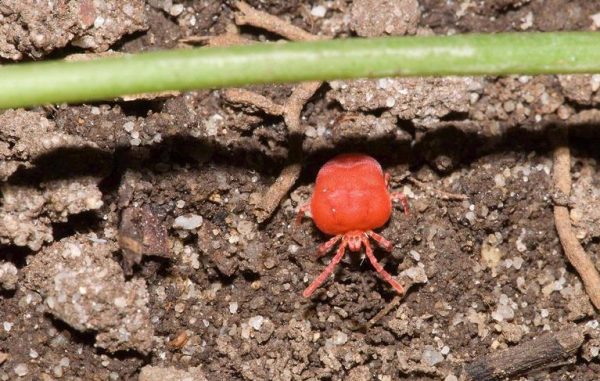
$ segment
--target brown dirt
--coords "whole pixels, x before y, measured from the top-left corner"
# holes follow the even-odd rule
[[[552,129],[570,125],[573,162],[572,218],[578,237],[598,267],[598,157],[600,79],[596,76],[514,76],[499,78],[392,79],[325,83],[303,108],[303,169],[299,181],[268,221],[256,223],[256,206],[286,164],[290,142],[283,118],[227,102],[220,91],[196,91],[165,99],[126,101],[6,111],[0,114],[0,380],[165,380],[189,377],[212,380],[455,380],[466,361],[575,324],[593,329],[573,361],[540,369],[521,380],[597,380],[600,369],[598,321],[578,277],[564,258],[552,219],[552,150],[547,138]],[[376,253],[393,276],[423,268],[427,282],[413,287],[399,305],[371,326],[366,324],[396,296],[360,256],[349,255],[310,301],[302,298],[301,291],[320,273],[328,259],[313,260],[316,245],[327,240],[308,219],[297,229],[292,224],[297,208],[307,202],[318,167],[338,152],[363,151],[375,156],[392,175],[392,187],[408,195],[412,212],[407,219],[398,208],[380,233],[396,245],[392,254]],[[180,38],[222,34],[235,17],[231,2],[193,1],[180,8],[165,0],[132,1],[131,15],[113,5],[93,12],[94,1],[72,1],[67,18],[60,19],[56,11],[34,13],[33,1],[0,3],[0,58],[16,60],[66,54],[76,45],[94,53],[109,48],[127,52],[173,47]],[[595,29],[591,16],[600,14],[599,2],[586,0],[455,2],[429,0],[413,1],[360,0],[354,5],[346,1],[304,3],[271,0],[248,3],[317,35],[332,36],[415,33],[576,30]],[[368,18],[368,11],[386,12],[402,3],[412,12],[390,28]],[[468,201],[443,200],[403,179],[408,169],[414,177],[439,190],[467,195]],[[291,86],[265,86],[252,89],[282,105],[291,91]],[[246,38],[275,38],[272,34],[250,27],[239,29]],[[110,18],[135,20],[120,29],[104,22]],[[100,30],[88,29],[96,21]]]

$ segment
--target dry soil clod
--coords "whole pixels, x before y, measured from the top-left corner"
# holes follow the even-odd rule
[[[554,213],[555,225],[564,251],[567,258],[579,274],[584,284],[587,293],[592,303],[598,309],[600,309],[600,276],[596,268],[594,263],[581,245],[572,229],[568,207],[563,205],[554,205]],[[554,161],[553,178],[555,187],[563,194],[569,195],[571,191],[570,156],[570,152],[568,140],[568,132],[564,127],[556,132],[555,139]]]

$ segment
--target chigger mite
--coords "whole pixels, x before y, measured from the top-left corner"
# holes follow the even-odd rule
[[[389,219],[392,213],[392,202],[398,200],[403,204],[404,214],[408,214],[408,201],[402,193],[389,193],[389,176],[383,172],[381,165],[373,158],[365,154],[352,153],[338,155],[322,166],[318,173],[310,203],[300,208],[295,222],[299,224],[305,213],[310,210],[314,223],[321,232],[334,237],[319,246],[316,255],[320,258],[339,243],[336,253],[325,269],[303,292],[303,297],[310,297],[314,292],[326,279],[343,257],[347,247],[350,251],[359,252],[364,245],[366,256],[378,274],[400,294],[404,293],[404,287],[391,276],[379,263],[374,255],[369,239],[373,239],[379,246],[389,252],[393,249],[392,243],[372,230],[382,227]]]

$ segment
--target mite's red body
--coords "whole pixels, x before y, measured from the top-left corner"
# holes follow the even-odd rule
[[[373,239],[383,248],[391,252],[393,244],[372,230],[383,226],[389,219],[392,212],[392,200],[399,199],[402,203],[406,214],[408,205],[403,193],[389,193],[388,188],[388,177],[383,172],[379,163],[371,157],[363,154],[344,154],[336,157],[325,164],[318,173],[311,202],[300,209],[297,221],[300,221],[305,211],[310,210],[314,221],[319,230],[334,237],[319,247],[317,256],[325,255],[334,246],[341,241],[336,254],[324,271],[315,279],[302,295],[309,297],[324,281],[344,255],[346,247],[352,251],[360,251],[361,247],[365,246],[365,253],[372,265],[381,277],[391,284],[398,293],[403,293],[405,289],[377,262],[368,239]]]
[[[375,229],[384,225],[390,217],[392,210],[392,205],[384,174],[380,165],[376,160],[369,156],[356,154],[344,154],[336,157],[325,164],[320,170],[317,177],[310,205],[313,221],[322,232],[331,235],[343,234],[355,230],[366,231]]]

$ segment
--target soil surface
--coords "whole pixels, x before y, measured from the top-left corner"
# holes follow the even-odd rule
[[[290,85],[252,87],[252,98],[275,102],[270,107],[254,107],[222,90],[126,98],[92,104],[0,111],[0,380],[450,380],[467,377],[463,366],[485,355],[520,345],[544,334],[578,326],[588,330],[584,344],[565,359],[541,366],[517,380],[597,380],[600,369],[599,321],[578,276],[564,256],[553,221],[552,147],[549,137],[554,129],[569,127],[572,153],[571,219],[581,243],[599,268],[600,212],[599,126],[600,76],[567,76],[380,79],[323,83],[301,108],[302,169],[298,180],[269,218],[260,213],[263,199],[294,153],[289,122],[279,110],[298,87]],[[278,40],[279,35],[241,22],[231,1],[111,0],[100,2],[85,0],[48,2],[0,0],[0,58],[3,63],[114,51],[126,53],[177,47],[188,41],[231,33],[248,40]],[[421,0],[294,1],[258,0],[247,3],[311,34],[326,37],[467,33],[472,32],[594,30],[600,27],[600,2],[587,0],[506,0],[490,2]],[[315,259],[316,247],[327,240],[308,217],[297,227],[293,223],[298,208],[308,202],[319,166],[338,153],[355,151],[373,155],[391,175],[391,188],[407,195],[411,209],[407,217],[397,205],[388,224],[377,232],[395,244],[392,252],[374,251],[387,271],[411,287],[405,297],[386,313],[378,313],[397,300],[394,291],[359,253],[350,253],[309,300],[300,293],[325,267],[331,256]]]

